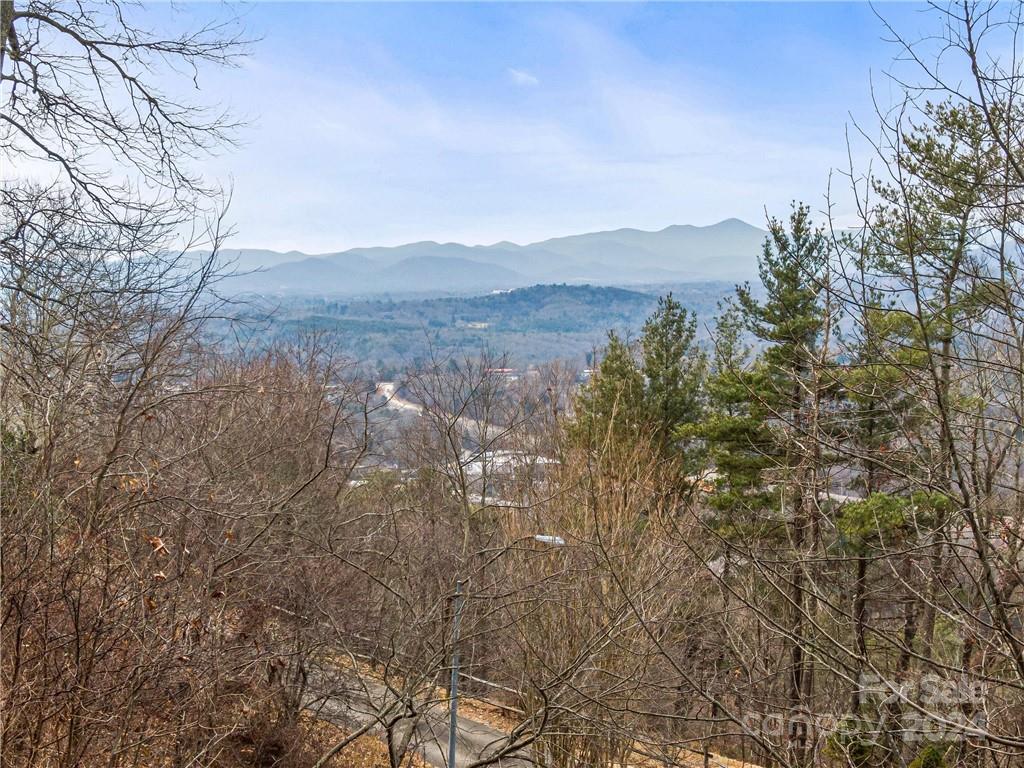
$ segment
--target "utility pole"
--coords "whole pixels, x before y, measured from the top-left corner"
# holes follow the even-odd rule
[[[448,755],[448,768],[456,768],[456,743],[458,700],[459,650],[458,646],[462,611],[463,607],[463,581],[457,581],[454,608],[454,614],[452,634],[452,653],[450,687],[449,695],[450,711]]]
[[[449,768],[456,768],[456,760],[457,750],[456,745],[458,706],[459,644],[460,627],[464,602],[464,581],[458,580],[456,584],[452,633],[452,645],[451,672],[449,694],[449,736],[447,764]],[[530,537],[540,542],[557,547],[565,546],[566,542],[561,536],[541,534],[537,534]]]

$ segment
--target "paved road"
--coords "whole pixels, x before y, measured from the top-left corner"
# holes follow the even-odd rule
[[[376,719],[375,716],[388,694],[384,686],[374,681],[358,681],[353,678],[347,690],[316,703],[314,709],[319,716],[351,729],[357,729]],[[459,716],[457,726],[457,751],[455,768],[465,768],[484,757],[495,754],[506,742],[507,735],[491,727]],[[428,708],[418,722],[414,742],[418,742],[419,752],[429,764],[438,768],[447,768],[448,715],[447,708],[438,702]],[[504,757],[491,764],[500,768],[525,768],[535,765],[529,757]],[[314,673],[310,678],[311,688],[319,688],[315,681],[320,677]],[[370,732],[380,736],[382,730],[377,726]],[[367,691],[360,690],[365,682]]]
[[[350,730],[355,730],[377,720],[375,714],[385,700],[386,690],[379,682],[352,678],[348,684],[350,688],[312,706],[318,716],[336,723]],[[450,768],[447,759],[448,720],[447,707],[441,702],[434,702],[418,721],[414,743],[419,754],[434,768]],[[507,734],[489,726],[460,716],[458,720],[456,768],[466,768],[481,759],[494,754],[505,744]],[[761,768],[753,763],[745,763],[710,753],[707,762],[698,751],[686,749],[678,755],[679,764],[701,768]],[[536,764],[526,753],[499,759],[489,765],[499,768],[536,768]],[[383,736],[383,730],[378,726],[368,732],[379,737]],[[317,688],[315,681],[319,676],[314,673],[310,680],[312,688]],[[368,691],[361,690],[364,682]]]
[[[475,439],[487,441],[497,439],[507,434],[509,429],[500,425],[482,422],[467,416],[460,416],[455,421]],[[393,382],[378,382],[375,392],[386,399],[386,407],[409,413],[424,414],[425,410],[424,406],[402,398],[398,393],[397,385]]]

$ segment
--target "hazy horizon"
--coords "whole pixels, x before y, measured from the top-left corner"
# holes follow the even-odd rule
[[[426,243],[434,243],[440,245],[461,245],[484,248],[506,244],[522,247],[539,244],[549,240],[574,237],[582,235],[623,231],[638,231],[648,233],[658,233],[676,227],[691,227],[699,229],[709,229],[731,222],[736,222],[752,227],[763,230],[762,225],[746,221],[738,217],[728,217],[720,220],[702,224],[687,222],[673,222],[660,227],[646,228],[624,226],[586,232],[578,231],[559,233],[536,240],[518,240],[513,237],[507,237],[496,240],[473,243],[462,242],[454,240],[434,239],[388,243],[372,243],[351,245],[344,248],[329,249],[315,252],[306,251],[296,248],[279,249],[266,247],[260,244],[242,244],[233,240],[223,247],[230,251],[265,250],[286,254],[295,252],[306,256],[328,255],[351,250],[389,248]]]
[[[477,245],[502,241],[533,242],[567,234],[629,228],[656,230],[674,224],[708,225],[732,217],[763,227],[765,213],[784,216],[794,198],[822,210],[830,175],[847,165],[847,132],[855,137],[854,120],[875,124],[873,96],[886,106],[891,85],[884,75],[897,51],[872,7],[863,3],[721,4],[420,4],[255,3],[242,16],[247,35],[261,38],[238,68],[205,74],[200,96],[248,121],[237,133],[238,144],[203,165],[204,176],[232,188],[230,246],[313,253],[432,240]],[[922,35],[916,4],[882,5],[880,13],[912,38]],[[200,4],[155,13],[215,18],[219,8]],[[832,179],[840,221],[852,213],[839,180]],[[854,157],[860,166],[865,148],[854,140]]]

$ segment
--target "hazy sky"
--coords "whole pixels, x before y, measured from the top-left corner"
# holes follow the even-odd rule
[[[822,207],[830,169],[847,166],[846,137],[852,118],[873,126],[872,87],[881,101],[893,98],[885,73],[897,53],[876,11],[912,38],[932,22],[911,4],[775,3],[713,4],[373,4],[255,3],[244,10],[246,30],[263,38],[240,68],[204,79],[204,95],[252,120],[240,135],[242,146],[207,165],[209,176],[234,183],[231,217],[239,232],[231,244],[313,252],[426,239],[479,243],[510,239],[522,242],[559,234],[627,226],[653,229],[676,223],[705,224],[735,216],[760,225],[766,209],[783,215],[794,198]],[[215,13],[218,7],[185,5],[185,14]]]

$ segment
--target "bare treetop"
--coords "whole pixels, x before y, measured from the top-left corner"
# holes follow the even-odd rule
[[[169,35],[149,31],[143,24],[147,12],[138,6],[118,3],[76,4],[44,1],[14,2],[2,2],[2,90],[4,106],[0,118],[0,147],[7,167],[23,182],[29,176],[39,183],[68,185],[89,202],[92,213],[111,223],[132,228],[155,212],[179,222],[196,209],[199,200],[212,192],[192,162],[215,152],[230,141],[236,124],[220,107],[203,102],[199,78],[204,64],[231,65],[246,48],[235,20],[204,23],[199,29]],[[176,94],[190,88],[199,97],[187,101]]]

